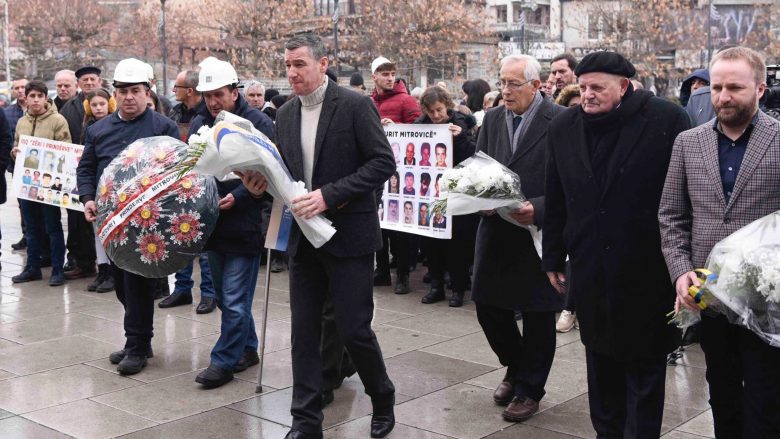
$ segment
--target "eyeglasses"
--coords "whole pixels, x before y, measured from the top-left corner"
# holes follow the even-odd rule
[[[174,84],[173,88],[172,88],[174,92],[178,89],[187,89],[194,88],[184,85],[180,85]]]
[[[499,90],[503,90],[505,87],[511,90],[518,90],[527,84],[533,81],[533,79],[520,83],[512,81],[507,81],[501,80],[497,81],[495,85]]]

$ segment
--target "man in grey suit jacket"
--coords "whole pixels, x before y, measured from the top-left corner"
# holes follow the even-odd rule
[[[508,366],[506,375],[494,394],[494,401],[500,405],[509,405],[503,414],[505,419],[516,422],[523,421],[536,413],[553,360],[555,348],[555,312],[562,308],[562,298],[551,286],[544,274],[529,231],[492,214],[482,218],[477,233],[472,294],[480,324],[493,350],[503,365]],[[511,215],[521,224],[541,226],[544,213],[545,151],[548,126],[553,117],[565,109],[544,99],[539,91],[541,66],[534,58],[526,55],[512,55],[502,59],[500,74],[504,105],[486,112],[476,147],[520,175],[523,194],[531,201]],[[521,310],[523,317],[523,334],[517,329],[514,310]]]
[[[715,121],[681,133],[676,139],[659,211],[659,218],[664,255],[672,280],[676,284],[677,306],[697,309],[687,292],[690,284],[700,285],[692,270],[703,267],[712,247],[722,239],[755,220],[780,209],[780,123],[758,110],[758,102],[765,90],[766,67],[760,55],[747,48],[735,47],[717,53],[710,65],[712,100],[717,115]],[[705,355],[715,433],[717,438],[780,438],[780,349],[772,347],[746,328],[732,324],[723,316],[713,317],[702,314],[701,345]]]
[[[306,34],[294,37],[286,44],[285,57],[288,79],[297,98],[288,102],[277,111],[276,128],[277,145],[294,179],[304,181],[310,192],[293,201],[291,207],[295,216],[308,218],[324,213],[337,231],[328,243],[317,250],[303,237],[297,223],[292,228],[288,249],[290,260],[290,302],[292,314],[293,420],[287,439],[306,439],[322,437],[320,330],[323,305],[327,294],[332,299],[338,331],[373,404],[371,437],[385,437],[394,428],[394,387],[388,376],[376,337],[370,326],[373,315],[373,255],[382,245],[374,191],[390,178],[395,169],[395,159],[380,122],[378,113],[370,98],[339,86],[325,77],[328,61],[324,45],[318,37]],[[243,179],[252,194],[263,193],[265,179],[252,175]]]

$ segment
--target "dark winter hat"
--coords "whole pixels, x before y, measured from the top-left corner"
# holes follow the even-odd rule
[[[628,78],[635,76],[636,70],[634,66],[620,54],[615,52],[610,52],[603,51],[587,54],[580,62],[575,69],[575,75],[579,76],[586,73],[597,72],[607,73],[622,76]]]
[[[75,71],[75,76],[80,79],[83,75],[90,74],[95,74],[99,76],[102,72],[99,68],[92,66],[84,66],[86,67],[82,67]]]
[[[349,85],[352,86],[362,86],[364,85],[364,81],[363,76],[358,72],[356,72],[351,75]]]

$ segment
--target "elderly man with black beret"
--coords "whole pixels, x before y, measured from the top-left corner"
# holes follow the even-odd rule
[[[629,79],[636,74],[634,66],[618,53],[598,52],[585,56],[575,70],[582,96],[581,106],[568,109],[551,122],[548,137],[549,144],[545,194],[546,198],[542,266],[554,287],[562,292],[566,287],[576,297],[581,336],[586,352],[591,420],[599,438],[659,438],[664,404],[666,356],[674,347],[677,329],[667,324],[666,313],[674,308],[676,295],[663,258],[657,213],[676,135],[690,127],[690,120],[681,108],[644,90],[634,90]],[[567,255],[570,263],[570,280],[564,274]]]

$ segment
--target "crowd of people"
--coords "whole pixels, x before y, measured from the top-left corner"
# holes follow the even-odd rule
[[[547,67],[529,55],[509,55],[501,60],[498,83],[472,78],[456,92],[443,83],[410,90],[391,60],[380,55],[370,64],[371,94],[360,72],[340,87],[320,38],[303,33],[286,42],[284,60],[292,93],[285,96],[255,80],[241,81],[232,64],[212,58],[175,76],[175,105],[155,93],[152,68],[135,58],[120,61],[109,84],[94,65],[56,73],[57,98],[50,100],[45,82],[17,78],[13,83],[15,102],[0,113],[0,166],[13,173],[20,136],[27,135],[85,145],[77,170],[76,189],[85,213],[67,209],[68,235],[64,237],[60,207],[19,199],[24,237],[12,247],[28,253],[23,272],[13,277],[14,284],[42,280],[41,267],[52,266],[49,285],[58,286],[72,279],[95,277],[87,289],[101,293],[115,291],[125,310],[126,345],[108,357],[122,375],[140,374],[152,356],[154,300],[160,308],[192,305],[194,261],[200,266],[200,314],[221,309],[221,333],[211,353],[211,363],[195,380],[207,389],[223,386],[238,372],[259,363],[257,338],[251,308],[260,265],[266,262],[275,273],[289,268],[293,379],[291,439],[322,438],[323,408],[334,400],[333,390],[357,371],[373,404],[370,437],[385,437],[394,428],[395,391],[372,328],[374,286],[391,286],[394,294],[408,294],[419,288],[409,274],[425,265],[423,305],[448,299],[452,308],[472,299],[488,344],[507,371],[492,396],[507,421],[523,422],[538,412],[555,354],[556,333],[579,329],[586,353],[590,416],[598,438],[659,438],[664,406],[666,356],[679,345],[680,332],[666,321],[669,309],[696,306],[687,293],[713,244],[737,229],[780,208],[780,123],[764,114],[758,105],[765,88],[766,66],[759,53],[744,47],[725,48],[714,56],[709,69],[693,72],[682,85],[682,106],[643,90],[633,63],[616,52],[595,52],[579,60],[567,53],[554,57]],[[338,231],[326,245],[315,249],[294,224],[286,253],[273,251],[269,260],[262,260],[272,203],[265,175],[245,171],[238,178],[218,182],[220,216],[204,251],[176,274],[172,293],[166,279],[150,279],[124,270],[111,261],[95,236],[97,182],[107,165],[132,141],[161,134],[185,140],[203,126],[212,127],[221,110],[239,115],[276,143],[294,179],[303,181],[309,192],[290,203],[293,214],[306,219],[324,213]],[[528,232],[490,211],[450,218],[453,238],[444,240],[381,229],[377,212],[387,180],[391,191],[400,191],[399,160],[413,166],[416,159],[392,150],[382,127],[393,124],[447,124],[453,139],[453,166],[482,151],[517,174],[528,202],[510,213],[517,224],[540,227],[544,236],[541,259]],[[720,317],[703,315],[700,329],[716,437],[780,438],[780,350],[761,341],[755,334]],[[0,203],[5,202],[5,178],[0,179]],[[430,144],[422,160],[431,160]]]

